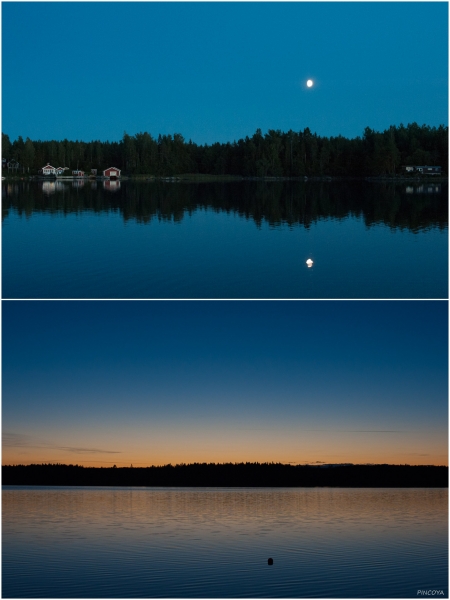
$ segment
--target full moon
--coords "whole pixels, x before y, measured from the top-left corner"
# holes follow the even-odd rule
[[[312,87],[313,85],[313,80],[309,79],[308,79],[306,83],[307,87]]]

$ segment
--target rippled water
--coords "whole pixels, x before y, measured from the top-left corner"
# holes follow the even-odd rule
[[[44,182],[55,186],[50,193],[42,184],[3,185],[3,298],[447,298],[448,273],[448,227],[446,186],[437,183],[428,194],[420,187],[386,187],[363,183],[357,185],[284,183],[208,185],[158,184],[125,182],[113,194],[94,183],[75,190],[67,183]],[[312,269],[305,266],[308,257],[314,261]]]
[[[383,597],[417,597],[417,590],[436,590],[448,597],[448,548],[447,489],[350,489],[328,488],[293,489],[93,488],[17,488],[5,486],[3,490],[2,555],[3,597]],[[273,567],[266,564],[269,557],[274,559]]]

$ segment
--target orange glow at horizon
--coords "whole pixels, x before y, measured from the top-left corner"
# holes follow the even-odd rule
[[[120,466],[145,466],[187,463],[217,463],[268,462],[300,464],[340,463],[373,464],[448,465],[448,445],[446,433],[410,433],[324,431],[270,431],[248,430],[229,432],[196,429],[188,431],[177,430],[165,433],[138,431],[123,437],[99,431],[93,440],[86,436],[76,439],[75,435],[63,445],[56,442],[42,447],[12,446],[4,445],[2,455],[2,465],[56,463],[103,467]]]

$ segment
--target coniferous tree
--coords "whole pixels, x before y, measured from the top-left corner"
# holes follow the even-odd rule
[[[146,132],[130,135],[125,132],[120,142],[35,140],[28,138],[25,143],[22,137],[11,143],[8,134],[2,134],[2,157],[9,159],[15,159],[32,174],[48,162],[56,166],[65,166],[72,170],[78,168],[86,171],[94,167],[100,172],[111,165],[122,169],[124,175],[136,175],[143,174],[166,176],[188,173],[227,175],[235,175],[247,177],[307,177],[323,176],[346,177],[393,176],[402,172],[402,165],[439,165],[446,173],[448,160],[448,127],[442,125],[437,128],[414,123],[407,125],[392,126],[381,133],[366,127],[361,137],[349,139],[340,135],[336,137],[321,137],[306,127],[302,132],[269,130],[264,136],[259,128],[253,135],[232,142],[198,145],[191,141],[186,142],[180,133],[160,135],[156,139]]]

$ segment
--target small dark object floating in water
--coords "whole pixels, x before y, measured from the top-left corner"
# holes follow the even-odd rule
[[[270,558],[268,560],[268,565],[273,565],[273,560],[274,559]]]

